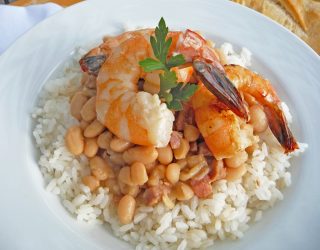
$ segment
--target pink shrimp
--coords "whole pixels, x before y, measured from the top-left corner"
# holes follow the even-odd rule
[[[153,145],[158,147],[162,147],[167,145],[170,139],[174,118],[172,112],[160,100],[158,95],[153,95],[147,92],[142,91],[138,91],[138,80],[147,76],[138,63],[147,57],[154,57],[149,39],[154,32],[154,30],[149,29],[130,32],[127,32],[115,37],[110,37],[106,38],[103,44],[87,53],[80,61],[81,68],[90,74],[97,75],[97,98],[96,107],[98,120],[102,123],[113,133],[118,137],[139,145]],[[203,38],[194,32],[188,30],[185,32],[171,32],[167,35],[172,38],[172,44],[170,48],[170,54],[177,53],[182,53],[190,63],[196,56],[202,56],[209,59],[214,52],[207,49],[205,45],[198,49],[193,48],[194,40],[197,39],[201,42],[206,42]]]

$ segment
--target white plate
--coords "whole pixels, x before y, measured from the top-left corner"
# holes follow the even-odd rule
[[[272,21],[253,11],[227,1],[192,0],[182,1],[150,1],[146,0],[134,1],[117,0],[117,1],[95,1],[85,2],[66,9],[41,23],[24,35],[0,57],[0,163],[0,249],[128,249],[126,243],[120,241],[100,227],[79,223],[68,214],[56,197],[45,191],[42,177],[36,163],[37,159],[31,132],[32,127],[30,114],[36,102],[37,96],[43,84],[56,66],[67,58],[75,47],[100,38],[107,33],[120,32],[124,22],[128,23],[132,26],[155,26],[161,16],[165,17],[167,23],[171,29],[179,29],[190,28],[203,31],[205,35],[218,42],[228,41],[240,47],[245,46],[253,52],[253,69],[268,77],[274,84],[280,95],[288,104],[294,115],[294,131],[300,141],[309,143],[309,148],[305,154],[293,163],[293,185],[285,191],[285,199],[264,215],[262,221],[252,226],[243,239],[238,241],[217,243],[217,249],[277,249],[317,249],[320,244],[320,188],[319,143],[320,77],[320,61],[318,56],[302,41]]]

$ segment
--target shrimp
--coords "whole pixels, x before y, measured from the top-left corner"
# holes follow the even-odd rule
[[[198,90],[193,96],[191,100],[192,107],[194,108],[195,114],[195,121],[208,147],[217,160],[231,157],[238,152],[243,150],[248,147],[251,146],[255,139],[252,133],[245,125],[245,121],[241,119],[214,95],[200,82]]]
[[[138,80],[146,76],[139,64],[140,61],[148,57],[154,57],[149,40],[154,31],[150,29],[136,31],[127,32],[115,37],[109,37],[105,39],[103,44],[87,53],[80,61],[81,68],[84,71],[97,76],[97,93],[96,110],[98,120],[102,123],[113,133],[118,137],[136,144],[150,146],[163,147],[167,145],[171,136],[174,118],[173,113],[167,108],[166,104],[160,102],[159,95],[152,95],[148,92],[138,91]],[[169,51],[170,55],[176,53],[180,53],[184,54],[187,60],[191,62],[196,56],[200,56],[210,59],[212,55],[205,45],[195,49],[193,46],[195,38],[199,40],[197,44],[205,41],[202,37],[191,31],[187,30],[186,32],[171,32],[167,35],[172,38],[172,44]]]
[[[225,71],[227,76],[233,83],[239,91],[247,94],[255,98],[258,103],[262,106],[267,117],[269,126],[272,132],[285,151],[285,153],[289,153],[299,148],[297,142],[289,128],[284,114],[281,107],[281,102],[270,82],[259,75],[247,69],[237,65],[229,65],[225,67]]]
[[[287,153],[298,147],[289,129],[282,111],[279,105],[279,99],[268,81],[249,71],[238,66],[222,66],[218,55],[205,39],[197,33],[190,30],[184,32],[169,32],[168,36],[172,38],[172,44],[169,51],[170,55],[177,53],[183,54],[188,65],[193,64],[187,69],[175,69],[179,82],[188,82],[193,76],[195,72],[199,81],[199,89],[192,98],[191,103],[194,110],[196,123],[209,149],[217,159],[228,158],[252,145],[255,140],[252,130],[246,122],[249,118],[248,109],[242,98],[243,93],[253,96],[263,107],[268,119],[270,128]],[[97,76],[97,97],[96,108],[98,120],[104,124],[108,129],[120,138],[141,145],[151,145],[159,147],[166,146],[170,139],[174,117],[171,111],[160,100],[158,96],[142,91],[138,91],[138,80],[146,76],[138,62],[147,57],[154,57],[149,40],[155,30],[147,29],[131,32],[127,32],[115,37],[106,38],[103,44],[91,51],[80,60],[81,67],[84,71]]]
[[[201,97],[206,100],[203,105],[199,100],[194,101],[195,113],[196,121],[202,133],[209,148],[214,153],[218,154],[218,158],[225,158],[222,156],[231,156],[233,151],[235,153],[250,145],[243,144],[241,137],[240,120],[229,112],[231,110],[241,118],[248,120],[247,108],[245,106],[240,93],[254,97],[257,102],[262,106],[267,117],[269,126],[275,137],[284,149],[285,153],[291,152],[299,147],[289,128],[285,117],[280,105],[280,100],[269,81],[247,69],[237,65],[228,65],[224,67],[224,72],[217,70],[211,64],[200,59],[194,61],[193,65],[201,81],[210,87],[212,92],[217,96],[213,97]],[[205,95],[210,96],[206,89],[201,88],[198,92],[198,98]],[[220,145],[218,140],[219,134],[225,138],[226,144]],[[218,116],[221,118],[224,115],[223,122],[214,118]],[[225,145],[225,155],[221,154],[221,150],[223,151]],[[231,109],[226,110],[226,107]],[[230,145],[228,148],[227,143]]]
[[[170,139],[174,118],[173,113],[167,108],[166,104],[160,102],[159,95],[152,95],[148,92],[138,91],[138,80],[143,77],[144,73],[138,62],[148,57],[153,57],[152,49],[148,37],[146,40],[147,31],[142,32],[128,32],[114,38],[109,38],[102,47],[104,48],[108,47],[108,57],[101,67],[97,77],[97,95],[96,108],[98,120],[102,123],[113,133],[120,138],[139,145],[163,147],[167,145]]]

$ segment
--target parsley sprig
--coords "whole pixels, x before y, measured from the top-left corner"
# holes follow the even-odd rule
[[[155,56],[158,60],[151,58],[147,58],[139,62],[140,66],[142,66],[145,72],[151,72],[155,70],[161,70],[164,72],[159,74],[160,80],[160,88],[159,97],[166,102],[169,109],[174,110],[183,110],[182,102],[188,100],[194,94],[197,89],[197,84],[189,84],[178,83],[176,73],[170,69],[185,63],[184,55],[180,54],[175,55],[168,58],[168,54],[170,46],[172,42],[172,37],[166,39],[168,32],[168,28],[163,18],[161,18],[158,25],[155,30],[155,37],[153,36],[150,37],[150,42]]]

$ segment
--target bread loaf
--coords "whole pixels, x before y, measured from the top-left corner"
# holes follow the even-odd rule
[[[320,54],[320,2],[310,1],[306,7],[306,15],[308,34],[308,42],[311,47],[319,54]]]
[[[316,2],[311,0],[233,0],[233,1],[247,6],[260,12],[276,21],[297,35],[305,41],[318,53],[320,53],[320,2]]]

